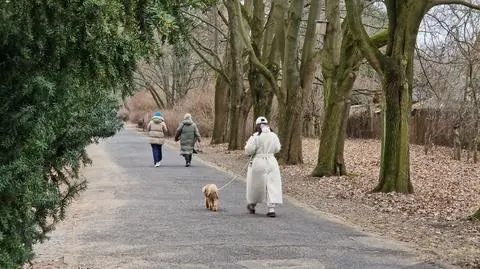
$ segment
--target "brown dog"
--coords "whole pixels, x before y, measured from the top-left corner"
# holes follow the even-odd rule
[[[216,185],[214,184],[206,184],[202,189],[203,194],[204,192],[205,200],[205,204],[206,208],[213,211],[217,211],[218,191],[218,189]]]

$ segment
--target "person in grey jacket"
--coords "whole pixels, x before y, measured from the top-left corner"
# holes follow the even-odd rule
[[[192,119],[191,114],[188,113],[184,115],[184,119],[179,125],[176,131],[175,141],[180,141],[181,152],[180,153],[185,159],[186,163],[186,167],[190,166],[192,160],[192,156],[194,152],[194,146],[197,141],[200,142],[200,134],[196,124]]]
[[[162,116],[160,112],[155,112],[153,117],[151,121],[147,124],[148,138],[148,142],[151,144],[154,162],[154,166],[158,168],[161,164],[162,158],[162,146],[164,143],[164,137],[168,132],[166,125]]]

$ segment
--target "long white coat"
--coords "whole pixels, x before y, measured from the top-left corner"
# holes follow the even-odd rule
[[[254,156],[248,167],[247,176],[247,191],[246,193],[247,203],[251,203],[255,204],[264,202],[271,203],[280,204],[283,202],[282,191],[282,184],[279,166],[274,154],[280,152],[281,146],[278,136],[275,133],[271,132],[269,127],[264,126],[260,135],[256,133],[249,138],[246,144],[245,149],[246,154]]]

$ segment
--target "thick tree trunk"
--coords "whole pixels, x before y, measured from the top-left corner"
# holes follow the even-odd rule
[[[254,119],[260,116],[264,116],[268,118],[269,115],[266,115],[267,107],[267,99],[269,88],[265,86],[265,81],[259,69],[252,63],[252,59],[250,57],[249,72],[248,77],[253,103],[253,107]],[[253,8],[251,24],[251,41],[253,49],[259,60],[263,61],[263,52],[262,48],[264,35],[266,39],[271,33],[263,30],[265,18],[265,5],[262,0],[255,0],[253,3]]]
[[[303,114],[302,112],[303,108],[300,101],[299,101],[294,104],[290,103],[286,105],[279,106],[279,130],[280,138],[282,145],[282,149],[279,154],[279,158],[281,162],[288,164],[299,164],[303,162],[302,153],[302,126],[297,123],[303,121]]]
[[[349,93],[351,91],[355,77],[354,73],[351,73],[351,76],[347,77],[348,83],[338,85],[335,83],[331,85],[332,89],[325,89],[325,91],[330,91],[329,99],[325,111],[325,119],[322,125],[322,131],[320,137],[320,144],[319,148],[318,161],[312,175],[318,177],[326,176],[343,175],[346,173],[346,169],[343,158],[344,135],[346,128],[346,120],[350,102],[349,99]]]
[[[228,84],[225,80],[221,75],[217,75],[215,87],[215,111],[213,132],[211,142],[211,144],[218,144],[227,142],[228,118],[229,106],[228,108],[229,93],[229,89]]]
[[[302,132],[304,136],[311,137],[315,136],[315,127],[314,120],[316,115],[314,115],[313,111],[309,111],[306,109],[311,101],[312,97],[313,84],[317,67],[317,52],[314,50],[317,43],[317,22],[321,8],[321,1],[312,1],[310,7],[304,41],[302,51],[300,70],[300,82],[303,95],[302,105],[303,107],[303,128]],[[307,110],[310,114],[306,115]]]
[[[239,127],[238,128],[238,133],[237,135],[242,142],[241,146],[242,146],[243,149],[244,143],[248,137],[246,133],[248,116],[252,106],[252,100],[251,96],[245,94],[242,98],[241,107],[238,122]]]
[[[338,62],[330,58],[335,55],[328,52],[324,55],[322,65],[322,70],[325,82],[324,90],[326,99],[325,118],[320,135],[320,142],[317,165],[312,173],[313,176],[321,177],[322,176],[344,175],[347,173],[344,158],[344,143],[346,131],[346,126],[350,109],[350,99],[354,82],[363,56],[354,41],[348,25],[344,24],[344,28],[341,48]],[[378,47],[383,47],[386,43],[386,32],[380,32],[371,38],[372,42]]]
[[[240,131],[241,107],[241,99],[243,92],[243,78],[242,55],[242,41],[240,36],[238,27],[240,27],[237,16],[241,16],[241,14],[237,14],[235,6],[237,4],[236,0],[226,0],[226,5],[229,17],[229,30],[230,38],[229,43],[230,43],[231,67],[230,107],[229,118],[229,141],[228,150],[234,150],[243,148],[244,137],[242,136]]]
[[[322,72],[324,79],[324,94],[325,110],[324,119],[320,136],[320,142],[317,165],[312,173],[313,176],[323,176],[346,175],[346,168],[343,154],[347,120],[350,108],[350,97],[362,56],[361,52],[354,41],[352,34],[346,21],[341,27],[340,22],[340,8],[338,0],[326,0],[326,15],[329,22],[324,40],[324,45],[322,63]],[[373,37],[372,40],[377,46],[383,46],[387,37],[383,32]],[[338,37],[342,34],[342,38]]]
[[[340,9],[338,0],[327,0],[325,5],[326,7],[326,17],[329,22],[327,25],[324,40],[322,63],[322,72],[324,79],[324,103],[325,111],[320,140],[318,159],[317,164],[312,174],[314,176],[332,176],[337,174],[337,145],[344,145],[340,142],[343,131],[342,123],[345,116],[347,100],[347,94],[351,89],[355,77],[353,74],[353,80],[347,85],[343,85],[342,80],[349,79],[348,74],[349,70],[344,70],[348,59],[355,56],[355,51],[350,55],[342,55],[341,44],[341,39],[342,30],[340,24]],[[349,41],[348,36],[344,36],[343,42]],[[344,35],[348,32],[344,30]],[[347,72],[347,76],[345,78],[345,72]]]
[[[374,191],[383,192],[388,192],[395,191],[401,193],[413,193],[413,187],[410,180],[409,157],[409,130],[411,103],[411,84],[408,83],[405,70],[407,63],[400,60],[396,60],[388,64],[388,68],[385,73],[384,85],[385,97],[385,102],[383,118],[380,177],[380,181]]]
[[[341,128],[340,139],[338,139],[336,149],[336,165],[335,170],[334,172],[338,175],[346,175],[347,171],[344,158],[344,149],[347,126],[347,123],[348,117],[350,110],[350,95],[348,95],[348,99],[346,99],[346,103],[344,107],[344,116],[341,124]]]
[[[409,143],[408,134],[410,115],[411,98],[413,75],[413,58],[418,30],[421,22],[427,10],[433,6],[431,1],[407,0],[400,1],[390,0],[384,0],[387,11],[389,22],[389,33],[387,47],[385,54],[378,50],[368,39],[367,33],[362,26],[359,2],[354,0],[345,0],[347,11],[347,19],[355,40],[358,42],[363,54],[382,79],[383,88],[385,95],[385,103],[383,117],[381,162],[379,184],[373,191],[409,193],[414,191],[410,180],[409,161]]]
[[[283,84],[282,86],[287,94],[285,100],[279,100],[279,110],[280,120],[279,122],[280,138],[282,145],[282,149],[279,155],[279,159],[283,162],[289,164],[298,164],[303,162],[302,153],[302,140],[303,108],[303,93],[300,83],[298,51],[298,47],[299,31],[304,2],[303,0],[293,0],[289,9],[289,15],[285,43],[285,49],[283,65]]]

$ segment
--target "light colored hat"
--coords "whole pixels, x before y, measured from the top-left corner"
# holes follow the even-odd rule
[[[184,118],[185,120],[190,119],[191,119],[191,114],[190,113],[186,113],[184,116]]]
[[[257,118],[255,123],[256,125],[261,124],[268,124],[268,122],[266,118],[262,116]]]

